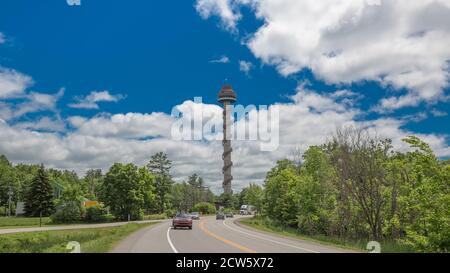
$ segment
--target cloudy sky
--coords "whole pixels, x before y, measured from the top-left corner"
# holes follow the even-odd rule
[[[206,120],[221,112],[215,97],[224,82],[232,84],[242,105],[277,105],[280,110],[280,147],[274,152],[262,152],[258,142],[244,141],[234,143],[234,186],[235,192],[252,182],[262,183],[265,174],[277,160],[290,156],[296,148],[303,152],[309,145],[322,144],[339,126],[367,126],[379,136],[392,138],[396,149],[406,149],[400,140],[406,135],[417,134],[429,143],[441,158],[450,158],[449,135],[450,0],[322,0],[232,0],[160,1],[132,1],[81,0],[81,6],[69,6],[65,0],[44,1],[8,0],[0,3],[0,152],[16,163],[43,163],[50,167],[75,170],[82,175],[89,168],[107,169],[113,162],[132,162],[143,166],[152,154],[161,151],[167,152],[174,163],[173,175],[178,181],[195,172],[201,174],[212,189],[218,192],[221,186],[221,143],[217,141],[176,141],[171,136],[171,127],[175,119],[170,115],[174,106],[182,112],[201,107]],[[203,97],[203,104],[193,103],[194,97]]]

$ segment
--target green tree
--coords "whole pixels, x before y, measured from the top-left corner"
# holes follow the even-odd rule
[[[306,233],[313,234],[320,234],[333,235],[338,232],[336,225],[338,220],[336,216],[338,214],[337,207],[337,192],[335,184],[338,179],[329,156],[324,149],[324,147],[312,146],[307,150],[303,156],[304,161],[302,166],[300,183],[298,184],[296,189],[298,196],[298,214],[299,228]]]
[[[43,216],[50,216],[54,210],[54,204],[53,199],[54,199],[52,186],[51,186],[49,178],[45,170],[44,165],[41,165],[38,170],[37,174],[32,181],[29,189],[26,196],[25,205],[25,211],[27,216],[35,217],[40,215],[41,212]]]
[[[191,203],[193,207],[197,203],[201,200],[203,194],[204,188],[203,190],[204,185],[204,181],[203,180],[199,175],[195,174],[189,176],[187,182],[190,186],[190,189],[189,194],[191,199]]]
[[[195,211],[199,212],[204,215],[209,214],[214,214],[216,211],[214,204],[213,204],[206,202],[200,202],[193,207],[193,211]]]
[[[250,187],[245,188],[244,195],[245,193],[243,200],[245,204],[252,205],[256,207],[257,212],[261,212],[264,194],[263,196],[263,190],[261,186],[252,183],[248,186]]]
[[[218,200],[225,208],[236,209],[234,210],[239,209],[239,194],[231,194],[223,193],[218,197]]]
[[[30,186],[32,181],[37,174],[39,169],[39,165],[35,165],[17,164],[14,168],[14,172],[17,179],[18,184],[18,188],[15,194],[16,200],[19,201],[24,201],[26,197],[27,192]]]
[[[7,158],[3,154],[0,158],[0,206],[5,206],[5,213],[9,208],[9,191],[12,191],[13,194],[11,198],[11,204],[17,200],[17,196],[20,190],[17,178],[15,173],[14,168]]]
[[[347,130],[339,130],[332,141],[332,159],[334,167],[339,176],[338,183],[338,187],[346,196],[350,201],[349,206],[355,206],[356,214],[361,214],[365,222],[369,227],[368,231],[372,238],[378,240],[382,240],[382,229],[383,223],[382,210],[385,205],[385,200],[383,193],[386,189],[387,183],[384,164],[389,158],[390,149],[392,148],[390,140],[382,140],[371,138],[368,132],[361,129],[348,128]]]
[[[144,208],[151,203],[152,197],[150,192],[153,192],[153,176],[148,173],[148,171],[142,168],[140,169],[136,166],[132,164],[127,164],[115,163],[109,170],[105,176],[102,189],[101,200],[109,207],[111,212],[118,220],[127,220],[129,214],[132,220],[137,220],[142,218],[144,213]]]
[[[162,213],[166,207],[168,198],[166,198],[170,191],[171,185],[173,184],[172,179],[170,175],[170,170],[173,163],[168,159],[167,154],[163,153],[164,152],[159,152],[152,156],[147,166],[150,172],[155,175],[155,179],[156,197],[159,213]]]
[[[265,187],[264,196],[264,206],[263,206],[265,214],[280,224],[291,226],[297,226],[297,211],[295,193],[294,189],[298,181],[297,169],[294,163],[288,160],[282,160],[277,162],[277,164],[268,174],[265,180],[264,189]]]
[[[103,182],[103,177],[102,170],[100,169],[92,169],[87,171],[83,180],[82,181],[83,186],[83,190],[86,194],[86,197],[91,199],[93,200],[97,199]]]
[[[141,188],[144,198],[144,208],[148,214],[149,213],[157,210],[157,200],[155,182],[155,176],[151,173],[149,172],[147,168],[143,167],[145,168],[139,168],[138,171],[138,178],[140,182]]]
[[[57,201],[57,205],[55,213],[51,217],[52,221],[58,223],[74,223],[79,222],[83,219],[85,211],[82,203],[83,201],[82,194],[81,185],[74,184],[65,188],[60,199]]]
[[[449,214],[450,208],[450,178],[448,165],[442,164],[438,161],[429,145],[413,135],[402,140],[411,146],[414,150],[406,154],[403,158],[403,166],[404,174],[400,190],[401,194],[398,201],[398,212],[400,225],[406,231],[406,237],[400,240],[418,251],[429,252],[446,252],[450,251],[450,218]]]

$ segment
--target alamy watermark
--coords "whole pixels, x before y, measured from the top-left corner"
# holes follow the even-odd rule
[[[72,251],[69,253],[81,253],[81,244],[79,242],[75,241],[73,241],[69,242],[66,246],[66,249]]]
[[[258,107],[251,105],[245,106],[237,104],[235,105],[227,105],[225,109],[230,118],[225,121],[227,128],[228,134],[225,136],[226,140],[241,141],[259,141],[261,151],[273,151],[279,148],[279,127],[280,113],[279,106],[275,105],[270,106],[262,105]],[[171,135],[173,140],[217,141],[224,140],[223,128],[224,122],[222,111],[211,111],[211,109],[206,110],[201,97],[196,97],[192,108],[182,110],[176,105],[172,110],[172,117],[176,119],[171,128]]]
[[[381,244],[379,242],[375,241],[371,241],[367,243],[366,249],[371,253],[381,253]]]

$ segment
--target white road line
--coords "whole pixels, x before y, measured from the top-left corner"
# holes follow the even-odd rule
[[[320,252],[304,248],[289,244],[280,242],[275,240],[269,239],[269,238],[256,235],[233,228],[226,224],[226,221],[223,221],[223,224],[228,228],[234,231],[242,233],[253,237],[268,241],[279,244],[285,246],[301,250],[307,251],[313,253],[320,253]]]
[[[172,227],[170,225],[167,231],[167,240],[174,253],[178,253],[178,251],[173,244],[170,238],[170,231]]]

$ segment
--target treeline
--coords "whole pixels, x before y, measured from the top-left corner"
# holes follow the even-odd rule
[[[203,179],[196,174],[191,175],[186,182],[175,183],[170,174],[172,163],[164,153],[157,153],[151,157],[147,165],[140,167],[133,164],[114,163],[105,175],[99,170],[89,170],[83,178],[79,178],[75,172],[50,169],[45,169],[43,165],[11,164],[5,156],[0,156],[0,214],[5,215],[14,215],[17,202],[25,202],[25,215],[30,217],[45,216],[51,216],[54,222],[78,222],[82,221],[97,222],[112,220],[139,220],[150,214],[165,214],[170,217],[177,211],[191,211],[195,209],[204,213],[214,213],[216,196],[204,184]],[[85,209],[82,204],[85,200],[94,200],[99,201],[101,205]]]
[[[412,135],[402,140],[411,147],[412,151],[404,153],[394,151],[390,140],[373,138],[365,130],[355,129],[340,130],[327,144],[311,147],[304,153],[302,161],[281,160],[267,175],[264,186],[264,194],[260,201],[262,205],[262,213],[267,217],[281,226],[295,227],[302,233],[310,235],[322,235],[361,240],[395,241],[417,251],[450,252],[450,162],[438,160],[429,145]]]

